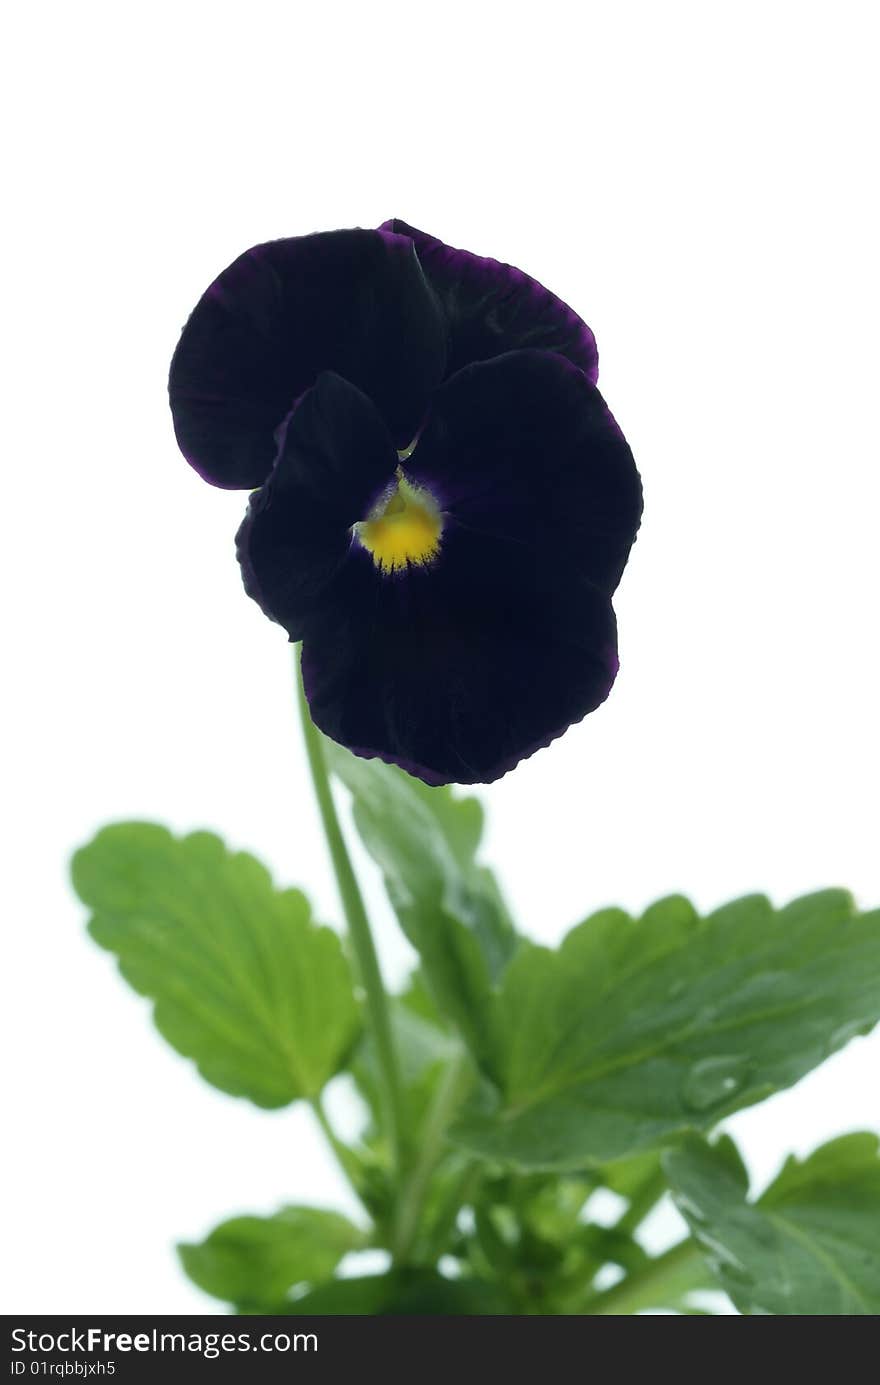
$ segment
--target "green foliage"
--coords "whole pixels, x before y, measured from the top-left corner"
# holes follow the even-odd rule
[[[580,1311],[593,1278],[605,1263],[635,1268],[648,1258],[629,1234],[583,1221],[584,1206],[595,1185],[584,1179],[526,1177],[500,1172],[484,1178],[473,1201],[474,1231],[464,1250],[470,1270],[504,1288],[512,1300],[512,1311],[521,1314],[550,1314]]]
[[[510,1311],[509,1302],[496,1287],[470,1278],[451,1280],[432,1270],[400,1270],[383,1274],[339,1279],[317,1288],[295,1301],[286,1311],[293,1314],[316,1315],[481,1315],[503,1314]]]
[[[355,823],[366,847],[382,871],[389,897],[405,934],[419,953],[425,977],[437,1005],[453,1020],[474,1053],[491,1073],[494,1069],[496,1040],[493,1030],[492,988],[516,949],[517,938],[492,873],[476,863],[475,855],[482,831],[482,811],[476,799],[457,799],[449,789],[431,789],[378,760],[365,761],[328,742],[326,746],[329,764],[353,795]]]
[[[390,1001],[391,1022],[399,1056],[408,1128],[417,1131],[424,1120],[442,1074],[461,1051],[461,1045],[454,1037],[411,1007],[405,995]],[[365,1035],[352,1060],[351,1070],[360,1091],[367,1102],[378,1134],[381,1111],[377,1077],[377,1061],[375,1047],[369,1035]]]
[[[177,1246],[182,1264],[190,1278],[207,1293],[249,1312],[282,1312],[293,1289],[327,1280],[345,1254],[358,1249],[365,1243],[365,1234],[339,1213],[310,1207],[288,1206],[269,1217],[241,1216],[222,1222],[202,1243]]]
[[[652,907],[638,923],[619,910],[605,910],[573,929],[557,951],[523,945],[502,977],[495,1015],[497,1093],[487,1087],[480,1103],[459,1124],[455,1137],[472,1152],[524,1168],[571,1169],[609,1162],[656,1146],[689,1129],[708,1129],[730,1113],[795,1082],[855,1034],[864,1032],[880,1018],[880,914],[859,916],[845,892],[829,891],[804,898],[777,913],[763,897],[744,898],[701,920],[686,900],[672,897]]]
[[[73,883],[92,913],[88,929],[136,991],[153,999],[159,1031],[217,1087],[269,1108],[309,1099],[370,1221],[365,1231],[335,1212],[297,1206],[223,1222],[201,1243],[180,1246],[181,1262],[195,1283],[242,1314],[628,1314],[659,1309],[688,1315],[708,1311],[694,1291],[723,1288],[742,1314],[863,1314],[880,1313],[880,1166],[877,1137],[857,1134],[834,1141],[803,1162],[790,1160],[766,1194],[750,1203],[743,1160],[728,1136],[702,1139],[732,1112],[790,1085],[880,1018],[880,913],[858,915],[846,893],[827,890],[775,911],[761,896],[739,900],[702,920],[683,898],[663,899],[638,920],[608,908],[575,927],[555,951],[518,937],[493,877],[477,860],[483,817],[477,801],[423,785],[392,768],[326,745],[312,767],[320,776],[324,753],[352,795],[355,821],[420,963],[402,995],[382,998],[394,1043],[403,1141],[388,1138],[385,1057],[361,1022],[359,1001],[338,935],[315,924],[302,893],[275,889],[263,866],[204,832],[178,839],[154,824],[109,826],[74,857]],[[333,1132],[318,1096],[331,1076],[348,1071],[367,1106],[360,1137],[347,1144]],[[692,1235],[659,1257],[649,1256],[638,1238],[644,1215],[671,1190]],[[385,1273],[346,1277],[345,1256],[366,1247],[390,1253]],[[624,1199],[613,1225],[599,1224],[590,1212],[596,1188]],[[611,1266],[623,1279],[604,1289]]]
[[[789,1157],[776,1180],[754,1204],[746,1200],[748,1177],[717,1149],[693,1136],[663,1157],[675,1201],[716,1276],[742,1314],[801,1315],[877,1315],[880,1311],[880,1143],[876,1134],[858,1133],[840,1137],[821,1147],[803,1162]]]
[[[314,1098],[345,1059],[359,1033],[359,1017],[350,972],[337,935],[312,921],[308,902],[298,890],[276,891],[266,870],[250,855],[229,852],[218,838],[202,831],[178,840],[162,827],[144,823],[123,823],[106,828],[75,855],[72,868],[74,887],[93,913],[88,930],[98,944],[116,954],[122,975],[136,991],[153,999],[156,1027],[173,1047],[196,1062],[203,1077],[218,1088],[267,1108],[283,1107],[297,1098]]]

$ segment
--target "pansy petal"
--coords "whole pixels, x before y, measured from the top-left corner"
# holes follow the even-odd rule
[[[396,763],[429,784],[492,782],[595,708],[607,697],[617,672],[616,627],[609,597],[564,568],[543,569],[530,554],[514,566],[507,545],[483,541],[453,524],[445,535],[440,557],[432,567],[414,567],[389,579],[378,573],[365,553],[354,550],[324,600],[321,620],[308,629],[303,649],[303,674],[313,719],[326,734],[360,754]]]
[[[418,431],[430,392],[445,374],[446,330],[436,299],[429,288],[410,239],[389,231],[347,230],[274,241],[254,247],[231,264],[206,291],[186,325],[172,362],[169,389],[177,439],[185,456],[206,480],[229,489],[258,487],[270,473],[276,450],[275,434],[294,401],[322,371],[337,371],[371,398],[385,418],[398,448],[404,448]]]
[[[435,396],[429,421],[406,465],[409,476],[432,492],[441,508],[476,535],[490,536],[543,563],[564,562],[610,595],[618,584],[640,522],[643,491],[630,448],[596,387],[563,357],[542,351],[520,351],[466,368],[446,382]]]
[[[466,368],[435,393],[427,426],[403,466],[409,483],[432,496],[444,521],[437,553],[427,562],[383,572],[356,541],[322,587],[320,608],[304,629],[303,669],[313,718],[325,733],[359,753],[396,762],[429,783],[492,781],[598,706],[607,696],[617,671],[616,626],[610,599],[628,555],[641,515],[641,487],[631,454],[598,392],[570,362],[551,353],[524,350]]]
[[[386,426],[370,400],[351,383],[332,373],[323,373],[298,402],[285,427],[281,449],[270,478],[251,498],[247,513],[236,540],[245,588],[269,617],[286,627],[291,639],[301,639],[311,620],[320,614],[325,593],[345,567],[353,541],[350,526],[363,517],[394,476],[398,455]]]
[[[598,376],[598,355],[593,332],[570,307],[531,277],[511,265],[451,247],[395,218],[384,223],[383,229],[412,238],[427,277],[440,302],[449,327],[450,337],[447,371],[450,375],[465,365],[520,348],[548,349],[568,357],[594,384]]]

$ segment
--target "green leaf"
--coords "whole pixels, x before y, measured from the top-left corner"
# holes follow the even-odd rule
[[[646,1252],[627,1232],[584,1222],[584,1204],[594,1185],[590,1180],[531,1174],[507,1174],[482,1177],[471,1201],[474,1221],[472,1234],[465,1229],[455,1249],[478,1277],[500,1281],[514,1301],[516,1312],[552,1314],[581,1313],[586,1300],[592,1296],[591,1285],[599,1269],[612,1262],[630,1272],[641,1269],[647,1261]]]
[[[857,1133],[834,1139],[802,1162],[791,1157],[757,1204],[746,1201],[747,1181],[718,1150],[694,1136],[663,1156],[675,1201],[719,1281],[742,1314],[787,1315],[877,1315],[880,1311],[880,1142],[875,1134]]]
[[[665,1176],[663,1172],[661,1149],[638,1154],[605,1166],[599,1171],[601,1184],[605,1187],[630,1201],[658,1178],[665,1183]],[[733,1167],[739,1170],[742,1177],[747,1178],[744,1162],[736,1144],[728,1134],[722,1133],[714,1140],[713,1147],[722,1155],[728,1159]]]
[[[557,952],[524,945],[505,972],[496,1017],[498,1093],[483,1093],[454,1135],[474,1152],[524,1168],[573,1169],[609,1162],[657,1146],[682,1130],[710,1128],[724,1116],[793,1083],[856,1034],[866,1032],[880,1017],[880,913],[858,916],[845,892],[830,891],[805,898],[776,913],[764,897],[744,898],[701,921],[685,899],[671,898],[651,907],[639,923],[617,910],[606,910],[572,930]]]
[[[501,1315],[511,1312],[510,1306],[499,1287],[474,1279],[447,1279],[432,1270],[392,1271],[384,1274],[334,1280],[298,1298],[286,1311],[293,1314],[313,1315]]]
[[[624,1158],[603,1167],[599,1172],[601,1185],[631,1202],[636,1195],[660,1172],[660,1154],[656,1151],[648,1151]]]
[[[296,1286],[327,1279],[344,1255],[364,1246],[364,1234],[338,1213],[310,1207],[288,1206],[269,1217],[239,1216],[219,1224],[201,1244],[179,1244],[178,1251],[185,1272],[201,1289],[217,1298],[238,1306],[276,1311]]]
[[[360,1026],[349,967],[336,934],[313,923],[306,898],[296,890],[276,891],[265,868],[250,855],[231,853],[217,837],[202,831],[178,840],[160,825],[126,822],[106,828],[73,857],[73,885],[93,913],[88,929],[97,944],[117,954],[121,973],[136,991],[155,1000],[155,1025],[173,1047],[195,1061],[203,1078],[225,1092],[246,1097],[265,1109],[281,1107],[298,1098],[313,1098],[346,1058]]]
[[[491,872],[476,864],[475,854],[482,830],[482,810],[476,799],[459,799],[447,788],[430,788],[396,768],[375,760],[364,760],[325,739],[324,745],[331,768],[353,794],[355,823],[365,845],[383,873],[388,893],[404,932],[419,953],[428,983],[439,1007],[454,1021],[472,1051],[490,1072],[494,1070],[495,1042],[492,1025],[492,987],[517,947],[517,937]]]
[[[460,1044],[454,1037],[414,1011],[402,999],[394,998],[388,1007],[400,1062],[400,1072],[406,1109],[406,1129],[412,1133],[419,1129],[444,1070],[462,1051]],[[356,1084],[367,1102],[377,1128],[380,1124],[382,1110],[375,1047],[371,1036],[364,1036],[350,1065]]]
[[[395,998],[414,1014],[427,1021],[436,1028],[449,1032],[449,1023],[438,1009],[426,982],[422,969],[418,967],[410,974],[405,989]]]
[[[588,1178],[533,1175],[513,1175],[507,1199],[515,1208],[523,1224],[543,1239],[562,1245],[570,1245],[577,1234],[587,1229],[582,1217],[584,1205],[596,1185]],[[493,1189],[493,1181],[484,1180],[477,1192],[486,1187],[491,1195]],[[503,1187],[501,1179],[494,1182]]]

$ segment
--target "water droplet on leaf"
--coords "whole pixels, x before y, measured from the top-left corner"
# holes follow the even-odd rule
[[[744,1085],[751,1067],[750,1060],[744,1057],[718,1056],[698,1061],[691,1069],[685,1079],[682,1088],[682,1100],[688,1108],[698,1111],[704,1111],[733,1097]]]

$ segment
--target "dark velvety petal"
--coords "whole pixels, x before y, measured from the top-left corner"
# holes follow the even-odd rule
[[[230,265],[206,291],[185,327],[172,362],[169,388],[176,433],[182,452],[206,480],[226,488],[258,487],[269,474],[276,452],[275,433],[296,399],[322,371],[333,370],[351,381],[376,403],[401,450],[412,440],[422,420],[428,396],[445,372],[446,327],[409,239],[387,231],[348,230],[275,241],[252,248]]]
[[[412,567],[390,578],[377,572],[365,551],[354,549],[324,594],[321,618],[308,626],[303,651],[304,678],[313,718],[325,733],[359,753],[397,763],[429,784],[491,782],[598,706],[607,696],[617,671],[615,620],[609,598],[564,566],[545,566],[532,549],[512,560],[509,546],[457,527],[453,519],[445,530],[440,556],[431,567]]]
[[[427,424],[404,468],[410,481],[431,493],[444,517],[439,553],[432,562],[390,574],[379,572],[366,552],[356,543],[325,585],[305,631],[303,665],[313,718],[327,734],[358,752],[396,762],[430,783],[492,781],[598,706],[610,691],[617,669],[616,628],[610,599],[629,552],[641,515],[641,487],[631,454],[597,390],[570,362],[549,352],[521,351],[465,368],[436,392]]]
[[[475,535],[492,536],[528,561],[555,563],[562,562],[610,595],[617,586],[639,525],[642,509],[641,484],[630,449],[596,387],[563,357],[540,351],[520,351],[466,368],[442,385],[434,400],[430,418],[406,467],[408,475],[433,493],[441,507]]]
[[[447,373],[451,374],[467,364],[520,348],[540,348],[563,354],[584,372],[594,384],[598,376],[598,356],[593,332],[572,309],[536,281],[510,265],[450,247],[397,219],[386,222],[382,228],[412,238],[428,280],[438,297],[449,327],[450,339]]]
[[[282,447],[270,478],[251,498],[247,514],[236,540],[246,590],[272,619],[286,627],[291,639],[301,639],[312,617],[321,612],[324,595],[346,563],[353,543],[350,526],[364,517],[394,476],[398,455],[386,426],[370,400],[350,383],[335,374],[325,372],[299,400],[284,429]]]

